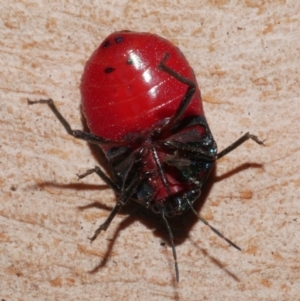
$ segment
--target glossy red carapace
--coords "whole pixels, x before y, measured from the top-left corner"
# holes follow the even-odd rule
[[[166,62],[167,66],[182,76],[196,82],[194,74],[186,59],[178,48],[165,39],[154,34],[123,31],[113,33],[105,39],[87,62],[82,77],[81,88],[83,112],[87,120],[88,125],[92,133],[109,139],[120,140],[127,134],[148,131],[156,124],[173,115],[187,90],[187,85],[182,83],[162,70],[158,66],[165,54],[170,54]],[[183,116],[194,115],[204,115],[199,90],[197,90],[191,103]]]

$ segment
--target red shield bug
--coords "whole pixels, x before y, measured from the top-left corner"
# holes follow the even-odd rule
[[[249,139],[259,144],[264,144],[255,136],[247,133],[219,153],[205,117],[200,93],[193,70],[179,49],[165,39],[154,34],[125,31],[112,33],[103,41],[87,62],[81,80],[82,109],[91,133],[73,129],[57,109],[52,99],[33,101],[28,100],[29,104],[46,103],[71,136],[99,145],[105,153],[113,178],[108,177],[98,166],[78,177],[82,178],[95,172],[118,196],[117,203],[105,221],[95,232],[90,241],[94,241],[101,231],[106,230],[117,213],[127,202],[133,200],[152,210],[161,216],[167,228],[173,253],[177,281],[179,281],[177,258],[173,235],[167,219],[181,214],[190,209],[219,236],[224,239],[232,246],[239,250],[241,249],[225,237],[198,214],[193,207],[193,203],[200,196],[202,187],[213,166],[214,162],[227,154]]]

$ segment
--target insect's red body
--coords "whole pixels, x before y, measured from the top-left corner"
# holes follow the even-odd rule
[[[95,172],[118,194],[118,201],[106,220],[95,232],[91,240],[95,239],[102,230],[106,230],[116,214],[130,200],[135,201],[161,215],[167,227],[175,261],[176,277],[178,282],[179,276],[173,235],[167,219],[190,209],[217,234],[238,250],[239,248],[199,216],[192,206],[201,193],[202,187],[210,172],[215,161],[230,152],[250,138],[262,145],[256,136],[247,133],[221,152],[217,154],[217,147],[205,118],[199,89],[192,69],[180,50],[168,41],[154,34],[120,31],[112,34],[103,41],[87,62],[81,81],[82,109],[91,133],[73,129],[57,109],[52,100],[27,101],[30,103],[47,103],[68,133],[74,137],[99,145],[105,154],[111,170],[112,180],[98,167],[87,171],[81,178]]]

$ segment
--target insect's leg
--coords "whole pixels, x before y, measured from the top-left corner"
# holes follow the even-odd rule
[[[77,175],[79,179],[81,179],[91,174],[96,173],[109,187],[113,189],[115,193],[120,194],[120,189],[116,184],[116,183],[109,178],[100,168],[101,167],[95,166],[95,168],[87,170],[85,173],[78,175]]]
[[[109,215],[105,222],[99,226],[97,230],[95,231],[93,236],[90,238],[91,242],[95,240],[100,233],[102,231],[106,231],[106,230],[118,212],[128,201],[136,191],[141,182],[144,179],[143,174],[142,176],[140,172],[136,174],[136,176],[128,187],[122,191],[117,202],[117,203]]]
[[[187,90],[176,111],[170,119],[167,124],[164,125],[160,130],[158,134],[165,132],[169,130],[177,123],[184,113],[189,105],[191,101],[194,96],[196,89],[196,83],[191,80],[179,74],[175,71],[167,66],[165,63],[168,58],[169,58],[169,54],[166,53],[164,57],[159,64],[158,68],[164,71],[176,79],[180,82],[187,85],[188,86]]]
[[[199,219],[202,222],[206,225],[216,234],[220,237],[222,238],[232,246],[238,250],[241,251],[241,249],[235,244],[227,238],[220,232],[215,228],[212,226],[203,218],[198,214],[188,199],[185,200],[188,202],[188,203],[193,212]]]
[[[177,255],[175,246],[174,241],[174,237],[167,219],[165,215],[165,211],[163,210],[161,210],[161,214],[166,226],[168,231],[169,237],[171,244],[173,255],[175,268],[176,278],[177,284],[179,281],[179,272],[177,260]]]
[[[27,100],[29,105],[36,104],[36,103],[47,104],[57,118],[61,123],[66,130],[68,134],[76,138],[84,140],[90,143],[99,144],[104,144],[111,143],[118,144],[118,143],[93,134],[79,130],[73,130],[69,124],[66,120],[61,114],[58,110],[54,103],[52,99],[42,99],[35,101],[29,100],[30,99]]]
[[[264,140],[262,141],[256,136],[249,133],[249,132],[247,133],[246,133],[236,141],[227,147],[215,156],[215,160],[219,159],[226,155],[235,149],[246,141],[250,139],[261,145],[264,145]]]

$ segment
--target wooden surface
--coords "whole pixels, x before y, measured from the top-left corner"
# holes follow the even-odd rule
[[[300,167],[299,110],[300,94],[300,1],[268,1],[162,1],[102,1],[78,1],[76,5],[68,1],[25,1],[1,2],[0,49],[1,70],[0,85],[0,231],[0,299],[11,300],[270,300],[299,300],[300,280]],[[219,161],[196,208],[210,222],[242,248],[242,252],[237,252],[189,214],[171,222],[176,241],[181,281],[176,285],[172,255],[164,225],[159,219],[136,205],[131,205],[118,215],[106,233],[102,233],[91,246],[88,239],[99,224],[105,219],[116,200],[114,195],[95,175],[78,182],[76,174],[99,164],[97,152],[87,144],[69,137],[47,107],[42,105],[28,106],[25,99],[53,98],[73,128],[82,129],[79,87],[80,79],[84,64],[98,44],[111,32],[123,29],[153,32],[168,38],[181,48],[193,67],[201,87],[206,115],[220,150],[234,141],[243,133],[249,131],[266,140],[264,148],[250,141]],[[97,201],[103,206],[90,206]]]

